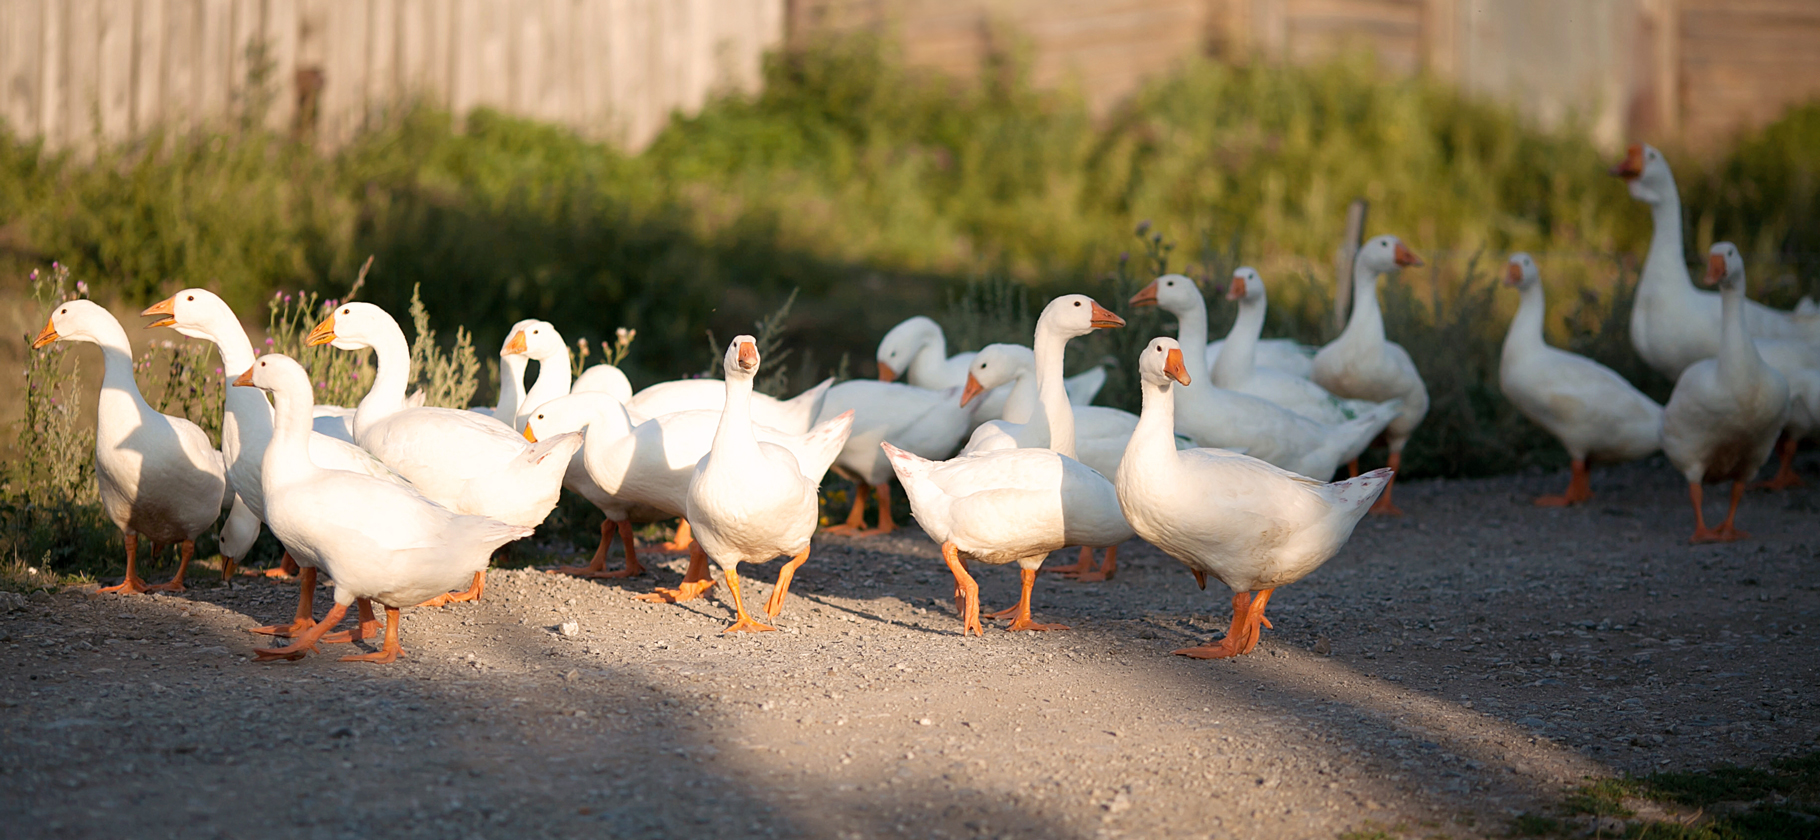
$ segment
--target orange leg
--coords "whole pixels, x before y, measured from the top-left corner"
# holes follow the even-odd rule
[[[307,631],[315,624],[313,617],[313,597],[317,582],[317,570],[312,567],[301,569],[299,577],[299,598],[294,621],[286,625],[275,625],[253,628],[248,632],[281,637],[294,637]]]
[[[1104,559],[1097,571],[1087,572],[1077,575],[1075,579],[1084,582],[1104,582],[1112,579],[1116,571],[1117,545],[1106,547]]]
[[[377,663],[390,663],[404,655],[398,640],[400,617],[398,607],[386,606],[386,621],[383,648],[379,651],[365,654],[344,656],[341,661],[357,661]],[[370,605],[362,598],[362,607],[370,613]]]
[[[484,593],[485,585],[485,569],[475,573],[473,580],[469,588],[462,592],[449,592],[431,599],[417,606],[424,607],[440,607],[452,603],[459,602],[478,601]]]
[[[1735,517],[1738,507],[1746,489],[1746,483],[1742,480],[1733,481],[1730,503],[1727,516],[1718,529],[1718,533],[1722,535],[1729,541],[1748,539],[1751,535],[1736,528],[1734,524]]]
[[[1390,452],[1388,459],[1388,466],[1393,472],[1390,480],[1386,485],[1383,493],[1370,510],[1371,514],[1398,516],[1403,515],[1403,511],[1392,502],[1392,495],[1395,479],[1395,471],[1400,468],[1401,452]]]
[[[1349,462],[1349,478],[1356,478],[1360,473],[1359,460],[1356,458]]]
[[[1737,504],[1742,495],[1741,484],[1734,482],[1732,505],[1727,518],[1718,530],[1709,529],[1704,522],[1703,507],[1703,489],[1699,482],[1689,482],[1689,492],[1696,519],[1696,531],[1690,538],[1690,543],[1698,544],[1718,542],[1727,542],[1742,539],[1749,535],[1736,530],[1732,523],[1732,519],[1735,515]]]
[[[1067,576],[1079,575],[1089,573],[1094,567],[1092,548],[1085,546],[1079,548],[1079,556],[1077,562],[1071,565],[1052,568],[1051,573]]]
[[[659,587],[652,593],[634,596],[639,600],[657,603],[677,603],[700,598],[713,588],[714,582],[707,569],[707,556],[698,543],[690,542],[690,562],[683,581],[675,589]]]
[[[765,607],[765,611],[768,617],[774,617],[780,613],[783,604],[790,584],[796,571],[806,561],[810,550],[806,548],[786,564],[780,571],[775,587]]]
[[[299,574],[300,567],[290,555],[287,550],[282,556],[278,567],[266,570],[262,573],[268,578],[293,577]]]
[[[692,538],[690,525],[686,519],[681,519],[676,529],[673,539],[658,545],[657,550],[664,552],[679,552],[691,550],[694,542]]]
[[[897,530],[891,510],[892,506],[892,499],[889,484],[878,486],[875,494],[877,502],[879,523],[877,528],[855,532],[851,535],[859,538],[885,535]]]
[[[979,619],[979,595],[977,583],[967,571],[964,563],[959,556],[958,549],[951,543],[943,543],[942,550],[944,559],[956,579],[957,611],[963,619],[963,634],[983,635],[983,628]]]
[[[281,648],[254,648],[257,661],[272,661],[282,659],[292,660],[301,659],[306,652],[316,650],[315,646],[326,632],[331,629],[343,619],[347,610],[347,605],[338,603],[325,615],[322,622],[315,625],[296,638],[291,645]]]
[[[1588,469],[1584,459],[1576,458],[1572,460],[1570,485],[1563,495],[1541,496],[1534,500],[1535,506],[1548,507],[1563,507],[1585,502],[1592,498]]]
[[[186,540],[179,544],[180,548],[180,564],[178,569],[171,580],[165,583],[146,587],[148,591],[182,592],[186,589],[183,584],[188,566],[193,557],[195,548],[194,541]]]
[[[1778,445],[1780,459],[1779,468],[1775,476],[1757,486],[1765,490],[1777,491],[1805,485],[1804,480],[1792,469],[1792,461],[1798,449],[1798,441],[1784,434]]]
[[[357,642],[377,635],[379,627],[373,611],[371,601],[366,598],[357,598],[356,603],[358,610],[358,621],[354,630],[330,633],[321,637],[320,642],[337,644]]]
[[[1045,624],[1034,622],[1031,617],[1031,601],[1033,587],[1037,577],[1037,569],[1021,569],[1021,592],[1016,614],[1011,624],[1006,627],[1007,631],[1044,631],[1069,629],[1064,624]]]
[[[588,566],[570,566],[553,569],[549,573],[570,575],[590,579],[610,579],[635,577],[646,571],[637,558],[635,538],[629,521],[604,520],[601,527],[601,541]],[[606,571],[606,562],[613,537],[615,525],[626,559],[625,568],[614,571]]]
[[[1219,643],[1176,650],[1172,653],[1200,659],[1215,659],[1247,654],[1254,649],[1259,640],[1260,633],[1259,626],[1270,627],[1270,622],[1264,616],[1264,611],[1273,589],[1261,590],[1256,596],[1246,592],[1235,593],[1233,600],[1233,620],[1227,635]]]
[[[775,631],[775,627],[761,623],[752,618],[744,609],[738,576],[735,568],[725,568],[724,573],[728,587],[733,599],[736,615],[736,622],[725,629],[723,633]]]
[[[144,593],[148,588],[144,581],[137,576],[136,569],[136,558],[139,539],[139,535],[132,533],[126,533],[124,538],[127,568],[125,578],[121,584],[114,586],[101,588],[96,591],[103,593],[110,593],[115,592],[133,594]]]
[[[867,499],[871,492],[871,485],[863,481],[856,480],[853,503],[848,516],[842,524],[826,528],[824,533],[837,534],[857,534],[865,530],[865,514]],[[881,527],[883,527],[884,516],[881,509]],[[881,504],[884,499],[889,494],[881,494]]]

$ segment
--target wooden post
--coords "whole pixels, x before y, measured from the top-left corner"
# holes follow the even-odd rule
[[[1348,207],[1346,223],[1342,239],[1335,256],[1335,269],[1336,285],[1334,301],[1334,328],[1336,332],[1343,330],[1349,315],[1349,306],[1352,288],[1352,273],[1353,263],[1363,238],[1369,203],[1361,198],[1353,201]]]

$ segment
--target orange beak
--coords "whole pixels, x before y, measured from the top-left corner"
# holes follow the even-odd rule
[[[1247,291],[1246,282],[1243,276],[1235,274],[1227,290],[1226,297],[1227,301],[1235,301],[1244,297]]]
[[[1640,177],[1643,173],[1643,150],[1641,144],[1633,144],[1628,147],[1626,156],[1624,160],[1609,170],[1612,175],[1623,178],[1628,181]]]
[[[1120,317],[1096,303],[1092,303],[1090,326],[1095,329],[1123,327],[1126,322]]]
[[[898,373],[887,364],[881,361],[877,363],[878,373],[878,379],[883,382],[890,383],[895,381],[898,377]]]
[[[38,349],[55,341],[59,340],[60,336],[56,330],[53,323],[47,320],[47,324],[36,338],[32,345],[33,349]]]
[[[1154,281],[1129,298],[1128,303],[1135,307],[1154,306],[1158,305],[1158,283]]]
[[[334,341],[337,337],[335,330],[335,319],[332,313],[330,316],[311,330],[306,339],[306,346],[317,346]]]
[[[1707,268],[1704,279],[1706,285],[1715,285],[1727,275],[1726,259],[1722,256],[1717,254],[1709,254]]]
[[[1394,255],[1395,263],[1400,267],[1423,266],[1424,264],[1421,258],[1399,241],[1396,246]]]
[[[532,443],[538,442],[538,439],[529,423],[528,422],[522,433],[523,437],[528,441]]]
[[[522,355],[528,353],[528,348],[524,330],[519,330],[512,335],[502,350],[502,355]]]
[[[1185,365],[1181,351],[1177,349],[1170,349],[1167,354],[1164,369],[1165,373],[1172,379],[1185,387],[1190,384],[1191,378]]]
[[[253,381],[253,368],[249,366],[245,371],[236,378],[232,384],[236,386],[245,387],[256,387]]]
[[[738,349],[737,360],[742,369],[753,370],[758,364],[758,356],[755,344],[751,342],[742,342]]]
[[[166,316],[146,325],[146,329],[171,326],[175,323],[174,312],[175,297],[173,296],[157,303],[141,312],[141,316]]]
[[[964,407],[976,397],[985,390],[971,372],[969,372],[960,401],[960,405]]]
[[[1523,274],[1521,266],[1514,262],[1507,263],[1505,283],[1509,286],[1516,286],[1521,284],[1523,278]]]

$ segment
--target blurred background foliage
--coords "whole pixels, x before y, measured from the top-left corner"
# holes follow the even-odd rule
[[[949,327],[951,352],[1026,333],[1043,301],[1062,291],[1087,291],[1132,320],[1129,330],[1077,342],[1070,371],[1107,361],[1116,366],[1168,318],[1123,300],[1166,266],[1204,282],[1216,337],[1234,316],[1219,292],[1234,265],[1256,265],[1270,285],[1268,333],[1318,343],[1333,336],[1333,260],[1350,200],[1370,200],[1368,234],[1397,233],[1429,262],[1383,286],[1389,334],[1412,352],[1434,392],[1434,408],[1404,460],[1409,474],[1462,476],[1565,463],[1559,447],[1516,415],[1496,391],[1497,349],[1516,298],[1495,285],[1496,269],[1511,250],[1535,253],[1551,296],[1551,337],[1614,366],[1660,398],[1670,386],[1642,368],[1623,331],[1650,217],[1605,170],[1616,160],[1574,128],[1540,132],[1503,105],[1466,98],[1437,81],[1381,74],[1365,56],[1307,68],[1189,61],[1098,121],[1071,92],[1038,90],[1015,59],[968,83],[905,68],[888,44],[854,35],[771,56],[762,93],[725,96],[672,124],[638,155],[557,127],[479,110],[461,119],[425,106],[404,107],[336,153],[260,129],[257,113],[210,133],[103,148],[89,160],[51,152],[0,129],[0,281],[22,330],[42,322],[26,276],[59,259],[119,311],[142,307],[187,284],[218,289],[252,328],[265,323],[289,342],[323,299],[344,299],[364,260],[375,257],[359,296],[406,318],[415,291],[455,360],[459,337],[481,349],[481,368],[454,361],[437,402],[493,401],[490,354],[516,319],[547,318],[567,337],[609,347],[618,327],[637,328],[638,341],[622,364],[636,385],[699,372],[719,357],[705,339],[745,333],[796,294],[782,330],[791,352],[788,390],[841,370],[873,376],[872,352],[883,331],[910,314],[930,314]],[[1666,146],[1683,193],[1689,254],[1730,238],[1750,254],[1752,296],[1786,308],[1820,285],[1820,104],[1811,104],[1707,157]],[[364,359],[345,359],[330,400],[349,405],[368,375]],[[1128,370],[1116,369],[1100,403],[1136,408]],[[3,361],[37,366],[15,341]]]

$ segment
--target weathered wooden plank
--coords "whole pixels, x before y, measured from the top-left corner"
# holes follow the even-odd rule
[[[0,84],[4,84],[4,91],[0,91],[0,119],[4,119],[9,130],[23,137],[37,136],[41,132],[39,106],[43,65],[42,38],[44,7],[38,0],[5,0],[3,7],[4,20],[0,22],[0,31],[5,35],[0,47]]]
[[[231,0],[202,0],[199,10],[197,44],[197,61],[195,68],[196,99],[199,121],[215,122],[226,114],[235,82],[231,75],[233,68],[233,44]]]
[[[133,35],[134,42],[132,75],[131,132],[136,135],[162,129],[165,118],[164,91],[164,53],[166,30],[166,0],[138,0]]]
[[[479,58],[483,20],[481,4],[484,0],[452,0],[456,8],[449,41],[448,59],[450,70],[448,106],[457,119],[462,119],[481,102],[481,68]]]
[[[99,121],[98,129],[103,139],[112,142],[123,141],[132,133],[133,68],[135,0],[100,0],[97,10],[97,76],[96,111]]]
[[[369,0],[367,20],[366,61],[363,97],[364,108],[363,123],[369,125],[390,109],[402,85],[398,64],[399,52],[398,48],[399,4],[394,0]]]
[[[298,42],[300,26],[300,13],[296,0],[264,0],[261,28],[261,36],[264,40],[266,55],[271,67],[272,98],[265,123],[268,128],[278,132],[293,128],[296,117],[297,97]]]
[[[514,66],[512,60],[513,37],[512,28],[512,4],[503,0],[482,0],[480,31],[476,33],[478,50],[473,59],[463,58],[462,61],[476,61],[479,70],[477,104],[509,110],[514,86]]]
[[[505,107],[516,113],[541,116],[541,91],[547,56],[543,48],[545,4],[539,1],[513,3],[508,9],[509,63],[511,80]]]
[[[84,154],[92,151],[98,128],[99,65],[97,54],[99,43],[99,0],[66,0],[66,18],[64,34],[63,68],[66,80],[63,107],[63,145]]]
[[[52,3],[42,9],[40,49],[41,69],[39,74],[38,121],[40,136],[53,147],[62,147],[65,141],[64,101],[67,97],[67,76],[64,71],[66,15],[69,7],[60,3]]]

